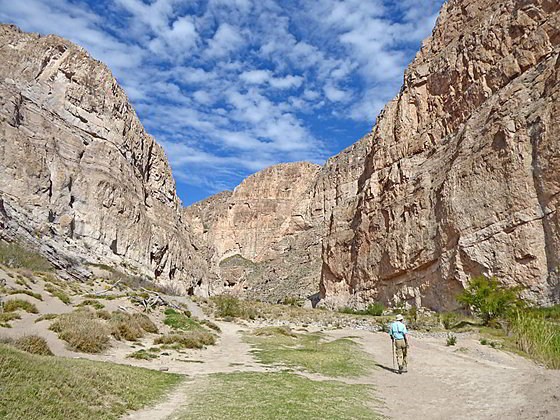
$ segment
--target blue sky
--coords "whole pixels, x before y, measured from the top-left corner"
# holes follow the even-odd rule
[[[93,57],[106,63],[125,90],[147,131],[164,146],[175,176],[178,194],[186,205],[225,189],[232,189],[250,174],[277,162],[309,161],[320,164],[369,132],[377,115],[387,101],[396,95],[402,83],[403,71],[431,31],[443,0],[402,0],[395,2],[376,0],[103,0],[0,0],[0,21],[16,24],[26,31],[60,35],[86,48]]]

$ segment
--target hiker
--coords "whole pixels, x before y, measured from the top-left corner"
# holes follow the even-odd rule
[[[396,321],[392,323],[389,330],[389,334],[393,342],[394,349],[396,346],[397,361],[399,370],[398,371],[399,374],[407,372],[407,355],[408,341],[407,336],[408,332],[406,327],[403,322],[403,316],[399,314],[396,317]]]

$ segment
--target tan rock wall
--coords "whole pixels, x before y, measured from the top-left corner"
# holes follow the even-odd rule
[[[470,275],[495,275],[505,283],[526,285],[526,296],[544,303],[558,300],[558,217],[556,212],[559,190],[558,94],[559,2],[510,0],[501,2],[450,1],[443,8],[433,33],[406,72],[404,86],[398,97],[387,105],[374,128],[372,149],[367,159],[357,200],[357,211],[345,219],[350,229],[341,223],[331,225],[323,244],[322,294],[327,304],[340,305],[349,303],[362,306],[371,301],[416,303],[440,309],[454,307],[453,295],[463,287]]]
[[[175,193],[175,184],[163,150],[144,130],[122,90],[106,66],[90,57],[84,50],[59,37],[22,33],[15,27],[3,25],[0,29],[0,194],[4,210],[1,214],[2,234],[6,238],[24,236],[42,246],[44,252],[52,257],[58,265],[69,266],[72,259],[90,262],[113,262],[132,266],[138,271],[160,282],[175,281],[180,288],[204,288],[205,262],[194,253],[192,237],[181,219],[180,203]]]

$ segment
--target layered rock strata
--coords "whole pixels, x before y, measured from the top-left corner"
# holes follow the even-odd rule
[[[224,192],[195,204],[185,209],[186,218],[194,231],[205,240],[210,251],[207,257],[213,269],[212,294],[232,293],[242,297],[277,302],[287,297],[305,298],[318,293],[321,262],[321,226],[309,211],[311,200],[310,192],[321,166],[303,162],[275,165],[248,177],[232,192]]]
[[[543,303],[559,302],[560,220],[557,212],[560,196],[560,82],[560,2],[546,0],[489,2],[453,0],[444,5],[434,31],[405,73],[403,86],[399,95],[385,107],[374,128],[371,147],[358,188],[356,211],[340,215],[342,219],[330,224],[323,242],[322,296],[326,304],[362,306],[371,301],[414,304],[445,310],[455,306],[454,295],[463,288],[470,277],[482,274],[496,277],[506,284],[525,286],[525,297]]]
[[[174,182],[164,151],[143,128],[123,91],[105,65],[93,59],[81,48],[59,37],[23,33],[12,25],[1,25],[0,30],[0,179],[0,235],[5,239],[23,238],[36,244],[59,267],[73,270],[76,275],[87,276],[86,262],[115,264],[146,276],[161,283],[172,282],[177,288],[205,293],[207,264],[195,250],[202,247],[190,233],[182,218],[180,203],[176,195]]]

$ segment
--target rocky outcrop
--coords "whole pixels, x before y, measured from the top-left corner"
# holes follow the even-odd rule
[[[232,192],[224,192],[197,203],[185,209],[186,218],[194,231],[207,242],[209,252],[207,258],[212,264],[214,277],[211,282],[211,294],[232,293],[245,298],[260,299],[276,302],[288,297],[305,298],[318,292],[321,262],[321,245],[322,227],[313,217],[310,211],[311,196],[310,192],[321,166],[303,162],[275,165],[248,177]]]
[[[105,65],[93,59],[82,49],[59,37],[23,33],[12,25],[1,25],[0,30],[0,190],[0,234],[4,239],[23,238],[36,244],[58,266],[87,277],[87,267],[83,263],[111,263],[145,275],[160,283],[171,282],[181,289],[205,293],[207,265],[195,250],[203,246],[197,243],[184,222],[172,175],[162,148],[144,130],[122,89]]]
[[[339,217],[329,224],[323,243],[322,297],[327,304],[334,306],[349,304],[360,306],[372,301],[415,304],[444,310],[455,305],[453,295],[464,287],[469,277],[480,274],[495,276],[505,283],[524,286],[526,297],[542,303],[559,302],[560,219],[557,212],[560,196],[560,100],[560,5],[557,1],[537,0],[491,2],[452,0],[444,5],[434,31],[405,73],[403,86],[399,95],[385,107],[374,128],[371,148],[359,180],[356,211],[338,212]]]

